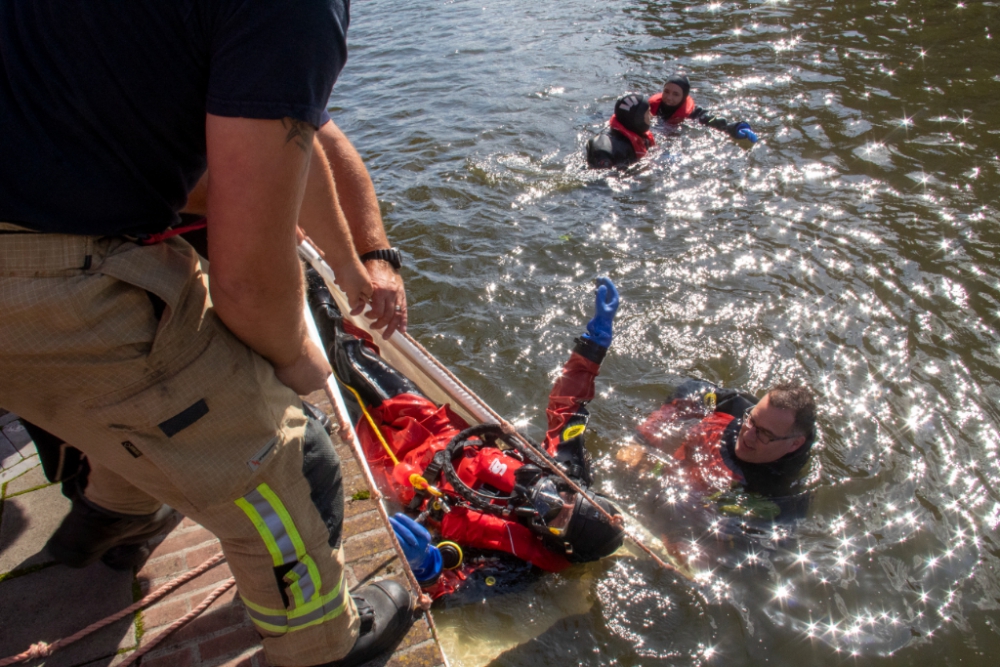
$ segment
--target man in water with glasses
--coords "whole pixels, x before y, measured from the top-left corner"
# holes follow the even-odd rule
[[[798,382],[782,382],[772,387],[761,400],[741,391],[721,388],[702,380],[690,380],[681,384],[667,402],[646,419],[637,431],[648,444],[673,453],[674,458],[691,463],[693,484],[705,491],[728,491],[735,483],[748,491],[771,497],[788,494],[799,478],[816,438],[816,401],[811,389]],[[638,463],[637,450],[625,450],[618,458],[633,463]]]

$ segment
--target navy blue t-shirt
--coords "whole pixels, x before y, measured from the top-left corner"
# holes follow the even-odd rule
[[[0,220],[47,232],[100,235],[161,231],[176,222],[190,190],[206,169],[205,114],[263,119],[294,118],[320,126],[333,85],[345,62],[350,0],[0,0]]]

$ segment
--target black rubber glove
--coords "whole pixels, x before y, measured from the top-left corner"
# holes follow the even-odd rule
[[[719,116],[707,115],[700,119],[699,122],[719,130],[726,131],[729,124],[726,118]]]

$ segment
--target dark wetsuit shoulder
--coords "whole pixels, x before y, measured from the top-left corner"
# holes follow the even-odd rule
[[[635,151],[629,139],[616,130],[608,128],[598,135],[589,140],[587,146],[587,159],[590,166],[596,168],[626,167],[638,161]]]
[[[721,412],[740,419],[746,410],[752,407],[758,403],[759,399],[752,395],[738,390],[723,388],[716,389],[716,412]]]

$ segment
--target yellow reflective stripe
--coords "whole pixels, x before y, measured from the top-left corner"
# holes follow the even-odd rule
[[[584,433],[586,429],[586,424],[576,424],[568,427],[563,431],[562,438],[563,441],[568,441]]]
[[[241,595],[241,598],[247,608],[248,614],[256,625],[263,629],[276,633],[282,634],[288,632],[287,615],[285,610],[271,610],[256,604]]]
[[[282,634],[299,630],[321,624],[339,616],[347,608],[348,598],[348,591],[342,576],[336,588],[327,594],[308,603],[302,607],[290,612],[283,610],[270,609],[254,603],[241,596],[251,618],[258,627],[275,633]],[[336,602],[340,596],[339,603],[334,607],[328,608],[329,604]]]
[[[305,600],[301,585],[299,582],[299,575],[293,570],[286,574],[284,578],[289,582],[288,588],[292,595],[296,607],[299,607],[305,604]]]
[[[298,626],[292,627],[288,630],[291,632],[304,629],[324,623],[337,617],[343,613],[347,606],[347,601],[346,598],[338,607],[321,617]]]
[[[257,530],[271,555],[275,568],[283,564],[283,557],[280,549],[265,522],[263,518],[251,504],[243,498],[235,500],[236,505],[241,508],[251,521]]]
[[[294,546],[296,556],[300,560],[306,556],[306,549],[290,515],[281,501],[266,483],[257,487],[257,491],[267,500],[279,518]]]
[[[323,600],[330,601],[330,596],[320,599],[319,593],[322,589],[322,577],[316,563],[308,554],[301,536],[291,516],[278,496],[266,483],[262,483],[253,491],[235,502],[251,520],[266,545],[275,566],[294,563],[295,567],[284,575],[296,610],[303,610],[307,613],[322,609]],[[255,622],[260,621],[261,626],[273,630],[277,625],[274,618],[262,619],[255,617]],[[274,610],[261,609],[259,613],[274,617]],[[331,595],[336,596],[342,585],[342,580]]]
[[[271,609],[255,603],[242,596],[241,597],[248,608],[254,611],[257,611],[264,615],[287,617],[287,611],[284,609]]]
[[[306,566],[314,588],[314,592],[310,599],[317,597],[321,588],[321,576],[318,567],[309,555],[305,555],[301,560]]]
[[[300,607],[286,613],[287,614],[290,624],[294,626],[293,620],[309,614],[323,607],[326,603],[335,598],[340,594],[342,589],[345,588],[343,575],[335,588],[327,594],[322,596],[314,596],[313,600]]]
[[[305,546],[292,518],[278,496],[270,488],[267,484],[261,484],[256,489],[269,504],[279,518],[286,532],[294,547],[297,559],[306,565],[312,578],[312,582],[317,592],[322,589],[322,580],[319,570],[307,553]]]
[[[292,632],[321,624],[339,616],[347,607],[348,595],[342,579],[336,590],[309,604],[303,610],[296,610],[288,614],[289,631]],[[336,603],[336,607],[330,607],[332,603]]]

